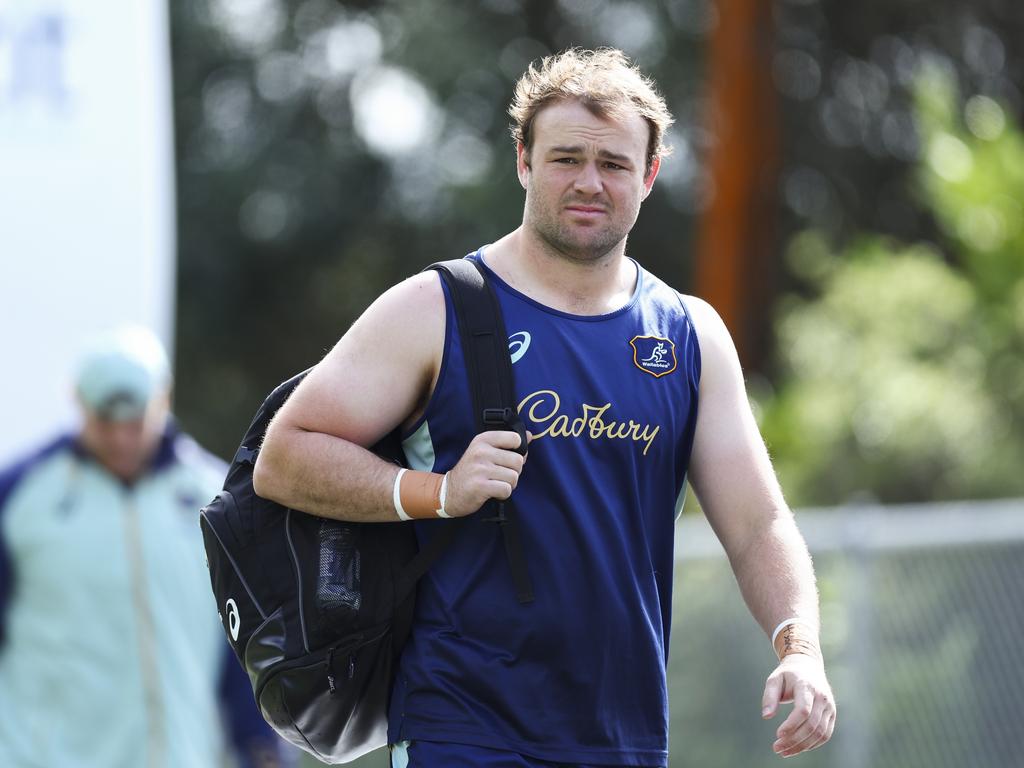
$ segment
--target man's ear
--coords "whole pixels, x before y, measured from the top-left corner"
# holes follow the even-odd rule
[[[528,175],[531,171],[529,151],[521,141],[519,141],[516,148],[517,156],[517,174],[522,187],[526,189],[527,185]]]
[[[644,180],[644,185],[645,189],[644,196],[644,200],[649,195],[653,187],[654,182],[660,169],[661,161],[661,157],[654,157],[651,162],[651,166]]]

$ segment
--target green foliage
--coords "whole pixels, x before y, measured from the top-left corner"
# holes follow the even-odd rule
[[[1024,490],[1019,469],[1024,458],[1024,282],[1024,136],[994,100],[977,96],[965,101],[962,123],[956,94],[947,75],[934,68],[921,77],[915,94],[924,155],[917,171],[920,192],[947,237],[948,259],[930,244],[907,245],[878,236],[865,236],[836,253],[818,232],[806,231],[793,238],[786,254],[792,271],[814,288],[812,299],[790,298],[782,304],[777,327],[784,382],[765,409],[763,427],[785,487],[795,504],[837,503],[864,494],[888,502],[1018,494]]]
[[[916,93],[919,122],[923,134],[925,161],[919,167],[920,182],[932,210],[957,253],[959,264],[994,310],[1001,312],[1010,307],[1009,301],[1022,285],[1024,252],[1024,136],[1018,128],[1009,124],[1006,113],[998,103],[986,96],[975,96],[965,101],[962,124],[955,113],[956,96],[947,77],[937,70],[925,70]]]

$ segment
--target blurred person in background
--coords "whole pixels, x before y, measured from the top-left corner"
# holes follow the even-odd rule
[[[221,488],[225,467],[177,428],[169,412],[171,377],[166,353],[153,333],[139,327],[123,327],[95,339],[80,361],[75,387],[83,421],[77,432],[57,437],[40,450],[0,471],[0,765],[16,768],[39,765],[90,768],[212,768],[235,763],[241,768],[280,766],[279,741],[257,711],[247,679],[225,641],[211,594],[197,522],[198,508]]]
[[[818,642],[818,602],[811,558],[782,495],[749,405],[735,347],[721,317],[701,299],[681,295],[625,255],[626,240],[667,152],[661,140],[672,118],[653,84],[618,51],[568,51],[532,66],[517,84],[512,108],[518,177],[526,193],[522,226],[469,256],[489,271],[510,338],[518,409],[532,435],[527,458],[516,452],[521,438],[509,431],[476,432],[451,303],[434,272],[421,273],[384,292],[301,383],[269,428],[255,471],[256,492],[296,509],[331,517],[414,525],[422,543],[444,524],[435,518],[471,516],[487,499],[514,496],[536,599],[518,604],[497,526],[475,516],[419,583],[415,622],[396,677],[389,727],[393,767],[546,768],[576,766],[651,766],[668,765],[668,654],[677,505],[688,476],[729,558],[747,604],[775,647],[780,664],[769,674],[757,712],[772,718],[782,702],[794,702],[771,748],[786,757],[823,745],[834,731],[835,707]],[[409,469],[401,469],[365,450],[396,427],[402,427]]]

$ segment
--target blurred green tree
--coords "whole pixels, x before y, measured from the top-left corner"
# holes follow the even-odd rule
[[[792,298],[781,305],[777,327],[783,382],[764,413],[764,429],[788,494],[796,504],[836,503],[862,495],[887,502],[1008,495],[1024,492],[1019,468],[1024,458],[1024,219],[1024,136],[997,101],[978,95],[961,102],[948,71],[926,66],[918,81],[915,102],[923,151],[917,173],[921,194],[945,237],[947,257],[928,244],[904,245],[893,239],[866,235],[837,254],[823,235],[810,229],[793,238],[786,254],[792,272],[814,287],[818,295],[808,299]]]

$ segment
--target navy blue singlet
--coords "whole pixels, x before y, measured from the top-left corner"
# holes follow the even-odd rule
[[[555,762],[660,767],[667,763],[668,709],[666,674],[672,588],[674,523],[695,429],[700,360],[694,329],[679,294],[638,265],[637,287],[627,306],[599,317],[570,315],[541,305],[490,274],[505,316],[520,414],[535,438],[513,499],[520,518],[524,548],[537,599],[532,604],[518,604],[498,527],[476,516],[420,583],[414,629],[402,658],[392,701],[389,741],[424,739],[503,749]],[[424,415],[403,443],[412,468],[444,472],[456,464],[475,432],[463,356],[448,295],[447,326],[441,374]],[[416,521],[421,543],[446,521]],[[487,258],[484,250],[469,258]]]

